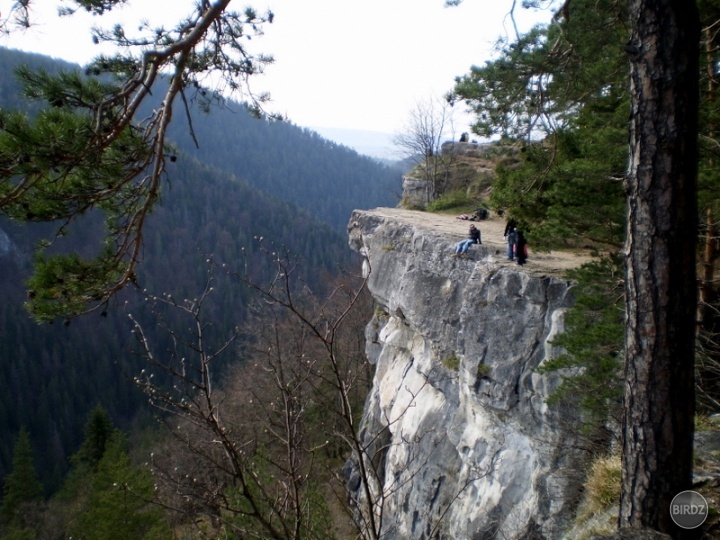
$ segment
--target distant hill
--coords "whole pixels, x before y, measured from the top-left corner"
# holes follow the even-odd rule
[[[372,157],[381,161],[386,161],[391,162],[400,160],[401,158],[393,142],[393,135],[381,132],[335,128],[319,127],[311,127],[309,128],[318,133],[322,136],[330,140],[356,150],[360,154]]]
[[[179,160],[168,164],[168,181],[145,234],[145,254],[139,273],[139,288],[126,290],[103,317],[96,313],[68,324],[36,325],[22,307],[26,294],[22,282],[30,270],[30,254],[37,239],[51,230],[49,225],[26,226],[0,218],[0,298],[0,377],[4,390],[0,395],[0,482],[10,468],[12,447],[21,425],[30,431],[41,476],[51,491],[58,486],[82,437],[86,416],[98,403],[108,410],[116,424],[128,430],[146,414],[145,399],[123,375],[136,373],[140,362],[131,352],[133,342],[127,317],[129,311],[146,323],[159,352],[173,347],[168,336],[158,331],[143,301],[142,288],[158,294],[167,292],[180,299],[196,295],[207,280],[209,255],[233,268],[250,256],[251,270],[259,278],[269,275],[271,262],[259,256],[257,237],[289,247],[302,264],[299,277],[312,288],[320,288],[329,275],[350,267],[355,261],[347,246],[345,228],[352,209],[394,204],[396,181],[399,187],[399,174],[351,150],[291,124],[262,122],[250,117],[241,106],[233,103],[206,116],[196,113],[194,126],[201,145],[197,150],[178,124],[173,129]],[[215,277],[218,293],[212,297],[207,310],[211,336],[224,336],[245,317],[250,291],[233,284],[219,272]],[[0,108],[33,107],[20,101],[10,73],[22,62],[52,70],[76,67],[36,55],[0,49],[0,67],[6,75],[0,79]],[[81,219],[69,237],[60,240],[65,249],[86,249],[98,240],[92,225],[94,216]]]
[[[241,104],[229,103],[226,107],[213,109],[208,115],[195,112],[193,119],[193,129],[199,141],[199,148],[195,147],[186,125],[181,121],[174,123],[169,132],[171,138],[183,152],[206,164],[227,172],[261,190],[306,209],[319,219],[344,232],[353,209],[366,209],[381,206],[394,206],[398,201],[402,182],[400,170],[385,165],[346,146],[330,141],[314,131],[283,122],[265,122],[252,117]]]
[[[400,170],[359,153],[348,145],[331,141],[315,131],[285,122],[266,122],[250,116],[242,104],[231,102],[213,108],[207,115],[189,98],[193,130],[199,143],[198,148],[192,138],[184,114],[176,114],[168,136],[181,153],[195,158],[206,165],[227,173],[277,198],[300,206],[319,219],[344,232],[352,210],[395,205],[399,200],[402,182]],[[11,74],[16,66],[30,61],[49,70],[66,69],[79,69],[79,66],[37,55],[0,48],[0,66],[5,74]],[[15,84],[11,76],[5,76],[0,82],[1,105],[8,107],[16,107]],[[158,103],[149,101],[142,113],[148,112]],[[163,92],[155,91],[158,101]]]

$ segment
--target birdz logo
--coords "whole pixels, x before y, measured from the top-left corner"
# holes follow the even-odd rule
[[[673,499],[670,505],[670,511],[671,517],[675,524],[684,529],[693,529],[702,525],[707,518],[708,510],[708,505],[706,499],[700,494],[694,491],[688,490],[677,494]]]

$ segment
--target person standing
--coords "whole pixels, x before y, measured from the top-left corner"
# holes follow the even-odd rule
[[[514,254],[516,238],[516,230],[517,224],[515,219],[511,218],[507,221],[504,232],[504,237],[507,241],[507,253],[509,261],[514,259]]]
[[[506,233],[507,245],[507,256],[510,261],[514,260],[515,251],[515,247],[517,242],[517,232],[516,228],[512,228],[509,232]]]
[[[524,265],[527,260],[527,244],[524,235],[521,231],[515,231],[516,236],[515,245],[515,254],[517,259],[518,265]]]
[[[515,219],[511,218],[507,221],[504,232],[504,237],[507,237],[509,234],[511,232],[517,228],[517,223]]]

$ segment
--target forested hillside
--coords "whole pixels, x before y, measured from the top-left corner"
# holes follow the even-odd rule
[[[258,239],[288,247],[301,262],[298,272],[311,287],[319,288],[328,275],[353,265],[343,230],[351,209],[393,204],[392,186],[398,174],[348,149],[326,141],[312,133],[288,124],[268,124],[250,117],[239,105],[230,105],[194,123],[202,151],[185,150],[190,141],[180,136],[182,126],[177,127],[179,158],[168,164],[162,199],[145,231],[143,260],[137,278],[137,287],[125,291],[104,310],[64,323],[37,325],[22,307],[27,295],[23,282],[30,272],[32,246],[55,229],[48,225],[22,225],[5,220],[0,225],[12,241],[12,250],[0,258],[0,379],[4,382],[0,400],[0,478],[6,475],[11,467],[12,449],[21,426],[29,432],[42,481],[49,492],[58,487],[69,465],[68,458],[77,451],[89,412],[100,403],[115,423],[125,430],[139,424],[144,414],[146,399],[127,379],[140,369],[140,361],[132,354],[133,344],[128,316],[130,312],[149,328],[155,327],[143,299],[143,289],[156,294],[169,293],[179,299],[196,296],[207,281],[210,257],[233,268],[249,260],[254,276],[266,276],[271,270],[269,261],[258,254]],[[221,271],[214,272],[216,294],[212,295],[206,314],[212,336],[224,336],[245,317],[250,293],[238,285],[229,286]],[[52,249],[90,251],[99,239],[91,236],[88,220],[97,219],[91,215],[74,224],[68,237],[59,238]],[[62,65],[46,58],[0,49],[0,65],[8,75],[15,65],[26,62],[52,70]],[[10,76],[0,79],[0,107],[15,108],[20,103]],[[150,338],[160,351],[172,347],[167,334],[153,333]]]
[[[172,138],[179,143],[181,148],[201,161],[230,172],[257,188],[307,209],[311,214],[341,230],[345,229],[349,215],[361,200],[365,209],[381,206],[393,206],[397,203],[401,189],[401,175],[399,171],[360,155],[351,149],[324,139],[316,133],[285,122],[259,122],[237,104],[229,104],[223,109],[214,109],[207,115],[195,115],[193,127],[199,141],[199,148],[194,146],[185,123],[181,121],[173,125],[171,130]]]
[[[313,131],[285,122],[264,122],[249,114],[243,105],[232,102],[213,105],[209,113],[200,112],[202,108],[196,100],[189,100],[194,140],[184,111],[176,111],[176,119],[170,127],[170,137],[182,154],[188,154],[204,164],[226,172],[275,197],[307,209],[315,217],[344,232],[351,210],[381,206],[394,206],[399,199],[401,188],[401,173],[399,169],[382,164],[351,149],[323,138]],[[0,48],[0,67],[8,75],[20,64],[32,61],[32,65],[50,70],[73,69],[73,65],[39,56]],[[11,77],[4,77],[0,84],[1,107],[16,107],[16,87]],[[149,111],[154,105],[150,102],[144,111]]]

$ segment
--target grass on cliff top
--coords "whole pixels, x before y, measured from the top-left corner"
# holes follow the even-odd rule
[[[474,212],[479,207],[484,206],[483,202],[474,198],[468,197],[464,190],[457,190],[445,194],[428,204],[427,211],[435,213],[456,213],[461,214],[465,213],[469,214]]]

